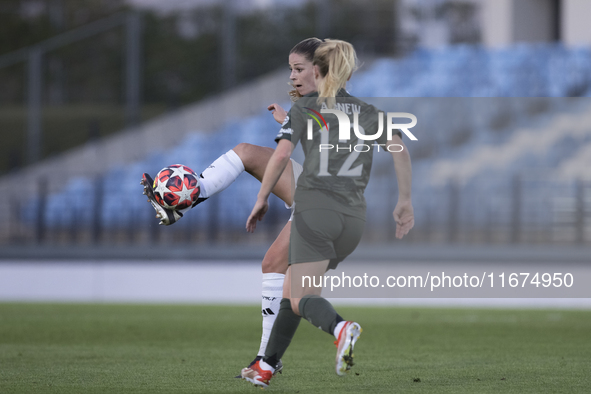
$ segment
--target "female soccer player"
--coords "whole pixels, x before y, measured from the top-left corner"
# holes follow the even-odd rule
[[[345,89],[346,83],[356,68],[356,54],[351,44],[337,40],[325,40],[314,54],[313,69],[318,93],[312,93],[294,104],[276,140],[278,144],[267,165],[256,202],[246,224],[246,229],[252,233],[268,209],[268,198],[288,163],[293,149],[298,142],[302,143],[305,159],[295,192],[295,211],[291,227],[289,266],[284,282],[280,311],[274,324],[264,358],[242,371],[242,377],[256,385],[266,387],[273,375],[274,367],[287,349],[302,317],[335,337],[337,341],[336,373],[343,376],[353,364],[353,347],[361,332],[359,323],[344,320],[326,299],[320,297],[321,288],[303,286],[302,276],[317,277],[334,268],[357,247],[363,231],[366,207],[363,192],[369,180],[373,151],[357,152],[344,149],[323,150],[318,148],[340,145],[338,127],[333,115],[325,114],[329,124],[307,132],[307,113],[334,108],[358,108],[357,115],[348,114],[352,121],[357,117],[360,127],[372,134],[377,129],[378,109],[348,94]],[[393,214],[397,223],[396,236],[400,239],[414,226],[414,216],[411,201],[411,159],[398,133],[387,139],[385,133],[375,141],[381,144],[403,146],[402,152],[392,153],[399,187],[399,198]]]
[[[217,159],[199,175],[201,187],[198,203],[224,190],[234,182],[241,173],[245,171],[261,181],[269,159],[274,149],[245,143],[241,143]],[[262,263],[262,303],[263,329],[259,351],[250,366],[264,356],[271,329],[279,311],[283,283],[288,264],[288,251],[291,226],[288,221],[264,256]],[[292,48],[289,55],[290,79],[293,90],[289,93],[293,100],[311,93],[316,89],[312,69],[313,54],[322,41],[317,38],[310,38],[302,41]],[[292,207],[295,182],[301,171],[301,164],[291,160],[271,192],[285,202],[287,206]],[[171,225],[181,218],[186,210],[180,212],[169,210],[161,206],[150,195],[153,182],[148,174],[144,174],[142,183],[147,194],[163,225]],[[287,114],[283,108],[276,103],[267,106],[277,122],[283,124]],[[278,359],[278,371],[283,367]]]

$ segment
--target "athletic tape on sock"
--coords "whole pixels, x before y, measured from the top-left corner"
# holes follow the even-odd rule
[[[207,168],[201,173],[200,181],[202,189],[199,197],[208,198],[224,190],[233,183],[236,179],[244,170],[244,166],[239,156],[232,150],[230,150],[217,159]]]

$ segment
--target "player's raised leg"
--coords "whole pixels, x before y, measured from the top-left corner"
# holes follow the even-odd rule
[[[200,192],[198,201],[192,207],[178,211],[174,211],[161,206],[153,197],[153,184],[152,179],[148,174],[144,174],[141,183],[144,187],[144,192],[161,220],[160,224],[167,225],[175,224],[188,210],[212,196],[223,191],[228,187],[245,171],[260,181],[264,173],[269,159],[274,149],[245,143],[241,143],[231,150],[223,154],[217,159],[200,174]],[[285,202],[288,206],[292,206],[295,185],[293,179],[291,161],[272,192]]]
[[[245,143],[241,143],[218,158],[200,174],[200,190],[199,203],[227,188],[245,171],[260,181],[264,174],[269,159],[273,153],[273,149]],[[259,350],[250,367],[264,355],[272,327],[279,311],[285,272],[287,270],[290,229],[292,223],[288,222],[267,252],[262,262],[262,300],[263,330]],[[294,165],[290,162],[281,176],[273,192],[289,206],[293,205],[293,192],[295,188]],[[145,173],[142,182],[146,194],[161,220],[161,224],[169,225],[174,223],[181,218],[186,211],[176,211],[168,210],[158,204],[156,200],[149,197],[153,194],[151,177]],[[277,372],[281,372],[282,366],[280,359],[274,366]]]
[[[244,169],[247,172],[258,180],[261,181],[265,172],[268,162],[274,151],[274,149],[246,143],[242,143],[233,148],[233,150],[243,163]],[[293,193],[295,189],[295,185],[294,181],[292,163],[289,162],[272,192],[289,206],[293,204]]]

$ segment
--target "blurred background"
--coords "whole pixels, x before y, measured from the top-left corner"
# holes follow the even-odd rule
[[[414,112],[420,121],[414,132],[420,141],[407,143],[413,159],[415,227],[403,241],[394,240],[394,224],[389,213],[395,205],[396,188],[390,157],[379,154],[366,195],[369,203],[367,230],[361,245],[366,250],[392,246],[434,260],[446,249],[452,257],[466,248],[480,248],[494,254],[500,251],[580,250],[591,243],[591,33],[587,21],[591,6],[588,0],[224,0],[13,0],[0,2],[0,258],[58,259],[167,257],[184,259],[261,257],[290,216],[279,199],[273,198],[269,215],[253,236],[243,229],[260,184],[245,173],[231,188],[196,207],[174,226],[159,226],[139,184],[143,171],[154,175],[168,164],[183,163],[199,173],[220,155],[242,141],[271,147],[278,127],[265,108],[275,101],[289,109],[287,52],[298,42],[309,37],[346,39],[354,45],[363,64],[347,88],[357,97],[391,97],[402,112]]]

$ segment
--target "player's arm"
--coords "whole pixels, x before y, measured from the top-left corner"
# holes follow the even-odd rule
[[[414,212],[411,199],[412,169],[410,156],[407,148],[398,134],[395,134],[388,142],[388,146],[395,144],[390,150],[393,158],[399,191],[397,204],[393,213],[394,219],[397,223],[396,232],[396,237],[400,239],[410,231],[414,225]],[[399,151],[401,146],[403,151]]]
[[[250,215],[247,220],[246,227],[247,231],[252,232],[256,229],[256,222],[261,221],[268,209],[268,198],[288,163],[293,149],[292,141],[286,139],[280,139],[276,148],[268,163],[261,183],[261,187],[257,197],[257,200]]]

